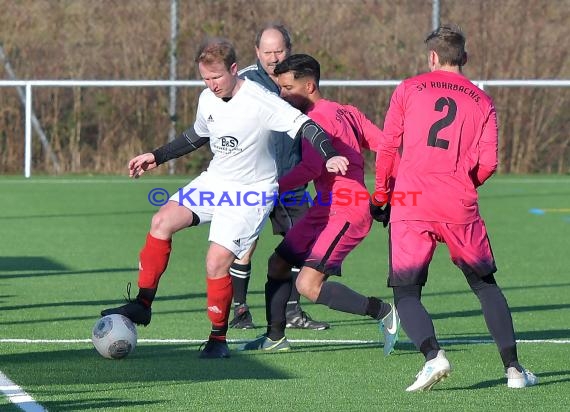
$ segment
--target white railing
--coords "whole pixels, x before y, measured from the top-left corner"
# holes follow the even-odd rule
[[[25,87],[25,145],[24,176],[28,179],[31,175],[32,144],[32,88],[37,87],[168,87],[172,86],[189,87],[204,87],[204,83],[199,80],[178,80],[174,81],[168,80],[0,80],[0,87]],[[570,80],[473,80],[475,84],[482,89],[486,87],[570,87]],[[349,87],[396,87],[402,80],[321,80],[320,86]]]

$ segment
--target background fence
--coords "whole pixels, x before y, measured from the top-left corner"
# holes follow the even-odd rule
[[[100,88],[115,87],[123,88],[128,87],[146,87],[161,88],[174,86],[178,87],[204,87],[203,82],[194,80],[190,81],[140,80],[106,80],[32,80],[30,81],[0,81],[0,87],[11,87],[24,88],[23,96],[25,104],[24,162],[24,176],[27,178],[31,177],[33,152],[32,129],[35,124],[39,140],[46,155],[52,163],[52,168],[55,173],[59,173],[62,169],[55,155],[52,146],[48,138],[43,135],[41,125],[35,116],[33,110],[33,90],[40,87],[58,87],[75,88],[96,87]],[[483,90],[492,87],[549,87],[562,88],[570,86],[570,80],[476,80],[475,83]],[[346,81],[336,80],[322,80],[321,87],[362,87],[369,88],[386,87],[393,88],[399,84],[400,80],[350,80]]]

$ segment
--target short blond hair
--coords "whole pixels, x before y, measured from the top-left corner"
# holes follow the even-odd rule
[[[223,62],[226,68],[229,70],[233,64],[237,62],[237,55],[234,47],[231,42],[223,38],[216,37],[212,38],[206,38],[201,44],[196,54],[195,61],[197,63],[204,63],[208,64],[218,62]]]

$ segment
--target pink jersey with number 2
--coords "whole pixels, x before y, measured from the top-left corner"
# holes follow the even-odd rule
[[[392,197],[392,210],[391,221],[412,220],[432,221],[452,223],[465,223],[473,221],[479,217],[476,188],[495,172],[497,165],[497,141],[498,137],[496,112],[491,98],[461,74],[438,70],[413,77],[402,82],[393,93],[385,120],[384,128],[379,149],[376,191],[388,193],[388,184],[396,154],[400,151],[401,156]]]

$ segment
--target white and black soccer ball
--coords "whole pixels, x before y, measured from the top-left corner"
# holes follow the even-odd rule
[[[92,332],[92,342],[95,348],[101,356],[110,359],[120,359],[125,357],[135,350],[137,342],[137,331],[133,322],[129,319],[122,315],[117,314],[113,314],[102,317],[98,320],[94,326]]]

